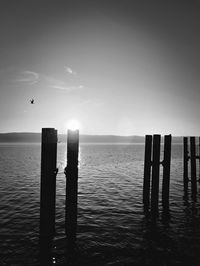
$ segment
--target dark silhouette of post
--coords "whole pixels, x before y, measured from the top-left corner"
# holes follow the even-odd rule
[[[39,242],[39,265],[51,266],[52,264],[52,258],[53,254],[52,253],[53,243],[52,238],[44,237],[40,237]]]
[[[199,168],[199,177],[198,175],[199,179],[198,181],[200,182],[200,136],[198,139],[199,143],[198,148],[199,148],[198,152],[198,156]]]
[[[183,148],[184,156],[184,171],[183,175],[184,181],[184,191],[186,195],[188,191],[188,180],[189,182],[188,177],[188,158],[189,160],[188,156],[189,152],[188,151],[188,139],[189,138],[185,137],[183,139],[184,150]]]
[[[195,137],[190,137],[190,149],[191,153],[190,151],[191,163],[191,180],[192,196],[195,197],[196,197],[197,189],[196,171],[196,150]]]
[[[162,202],[164,207],[168,208],[169,206],[169,194],[170,178],[170,174],[171,156],[171,142],[172,138],[171,135],[165,135],[164,138],[164,151],[163,168],[163,176],[162,193]]]
[[[41,177],[40,200],[40,236],[48,237],[52,236],[55,232],[55,206],[56,184],[56,175],[57,171],[56,167],[57,147],[57,131],[53,128],[43,128],[42,131],[41,159]]]
[[[77,206],[78,184],[78,163],[79,141],[79,131],[77,130],[68,130],[67,143],[67,166],[65,170],[66,178],[66,220],[65,227],[67,239],[70,243],[74,243],[76,239],[77,223]]]
[[[159,190],[159,180],[160,162],[160,142],[161,136],[159,135],[153,135],[153,152],[152,171],[152,181],[151,200],[151,209],[153,214],[157,214],[158,210],[158,206]]]
[[[143,189],[143,199],[144,207],[147,208],[149,207],[150,191],[150,185],[151,167],[151,163],[152,139],[152,135],[146,135],[145,138],[145,150],[144,167],[144,172]]]

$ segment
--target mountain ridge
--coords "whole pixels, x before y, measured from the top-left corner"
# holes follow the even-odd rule
[[[80,143],[144,143],[145,141],[145,136],[133,135],[129,136],[109,135],[94,135],[80,134]],[[0,133],[0,142],[3,143],[9,142],[26,143],[40,143],[41,141],[41,133],[25,132],[12,132],[8,133]],[[67,135],[65,134],[58,134],[58,143],[62,143],[67,141]],[[173,143],[182,143],[182,138],[184,137],[178,136],[174,136],[173,139]]]

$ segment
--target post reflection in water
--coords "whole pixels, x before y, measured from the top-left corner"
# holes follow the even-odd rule
[[[2,145],[1,150],[5,155],[0,163],[2,171],[1,196],[1,202],[6,208],[1,209],[1,219],[4,223],[1,227],[2,232],[0,240],[1,256],[5,265],[12,265],[18,259],[22,265],[30,265],[39,266],[32,261],[39,261],[39,252],[41,265],[67,265],[66,260],[71,261],[75,265],[127,265],[127,259],[133,265],[150,265],[154,258],[158,261],[157,265],[199,265],[200,228],[199,223],[200,215],[200,191],[197,190],[197,198],[196,203],[191,197],[191,190],[190,188],[184,198],[182,150],[182,145],[174,145],[172,151],[173,155],[170,187],[169,214],[165,213],[161,203],[161,192],[159,203],[159,214],[153,222],[150,213],[144,216],[142,198],[144,145],[99,145],[81,144],[81,164],[79,170],[79,186],[77,246],[73,255],[67,247],[65,232],[65,190],[66,180],[62,169],[66,164],[66,143],[59,143],[57,163],[58,162],[59,172],[56,178],[56,230],[54,238],[45,240],[40,239],[40,251],[39,247],[39,239],[33,234],[38,229],[39,205],[39,175],[38,162],[40,158],[40,145]],[[22,167],[21,160],[27,166],[27,175]],[[17,199],[17,209],[13,208],[13,199]],[[11,158],[13,162],[13,168],[9,167]],[[19,214],[23,214],[23,219],[18,220]],[[19,239],[19,233],[26,238],[26,239]],[[32,239],[27,243],[27,238]],[[18,200],[23,197],[23,201]],[[29,160],[31,155],[33,159]]]
[[[44,265],[52,265],[52,264],[55,260],[53,256],[52,257],[53,240],[51,237],[47,238],[47,237],[45,238],[40,236],[39,243],[40,250],[39,261],[41,266]]]
[[[39,253],[39,265],[43,266],[58,265],[70,265],[76,263],[77,259],[77,253],[78,255],[77,248],[75,242],[68,241],[66,238],[61,240],[62,243],[59,243],[59,241],[52,237],[46,238],[40,236],[39,243],[39,248],[40,252]]]

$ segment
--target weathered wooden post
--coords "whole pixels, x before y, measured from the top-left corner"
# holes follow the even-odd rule
[[[153,214],[156,214],[158,211],[158,207],[159,189],[159,180],[160,162],[160,142],[161,136],[159,135],[153,135],[153,152],[152,171],[152,181],[151,200],[151,209]]]
[[[184,191],[186,195],[188,191],[188,180],[189,182],[188,177],[188,158],[189,160],[188,153],[189,155],[188,148],[188,139],[189,138],[185,137],[183,139],[183,146],[184,144],[183,148],[184,156],[183,155],[184,171],[183,175],[184,181]]]
[[[190,151],[191,167],[191,180],[192,196],[195,197],[196,197],[197,189],[196,171],[196,150],[195,137],[190,137],[190,149],[191,153]]]
[[[77,206],[78,184],[78,163],[79,141],[79,131],[77,130],[68,130],[67,141],[67,166],[65,170],[66,178],[66,219],[65,228],[67,239],[70,243],[74,243],[76,239],[77,221]]]
[[[57,131],[53,128],[42,128],[42,135],[41,158],[41,177],[40,200],[40,237],[49,237],[54,235],[55,229],[55,206],[56,184],[56,178],[57,170],[56,166],[57,148]]]
[[[152,135],[146,135],[145,138],[145,150],[144,167],[144,172],[143,189],[143,199],[144,207],[147,208],[149,207],[150,189],[150,185],[151,167],[151,163],[152,139]]]
[[[168,208],[169,204],[169,192],[170,178],[170,174],[171,156],[171,139],[172,139],[171,135],[165,135],[164,138],[164,152],[163,167],[163,176],[162,193],[162,198],[163,206],[167,208]]]
[[[39,265],[43,265],[48,266],[52,265],[52,251],[53,245],[52,236],[51,238],[49,237],[40,237],[39,246],[40,250],[39,251]]]
[[[198,159],[199,165],[199,180],[198,180],[200,183],[200,136],[198,139],[199,143],[198,148],[199,148],[198,153],[198,157],[199,161]]]

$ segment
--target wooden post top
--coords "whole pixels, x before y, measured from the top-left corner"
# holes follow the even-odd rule
[[[164,139],[167,140],[171,140],[172,139],[172,135],[170,134],[168,135],[164,135]]]
[[[154,134],[153,137],[153,143],[157,145],[160,144],[161,137],[162,136],[158,134]]]
[[[68,142],[69,144],[76,143],[78,144],[79,140],[79,130],[68,130],[67,133]]]
[[[42,128],[42,143],[57,143],[57,130],[53,128]]]

